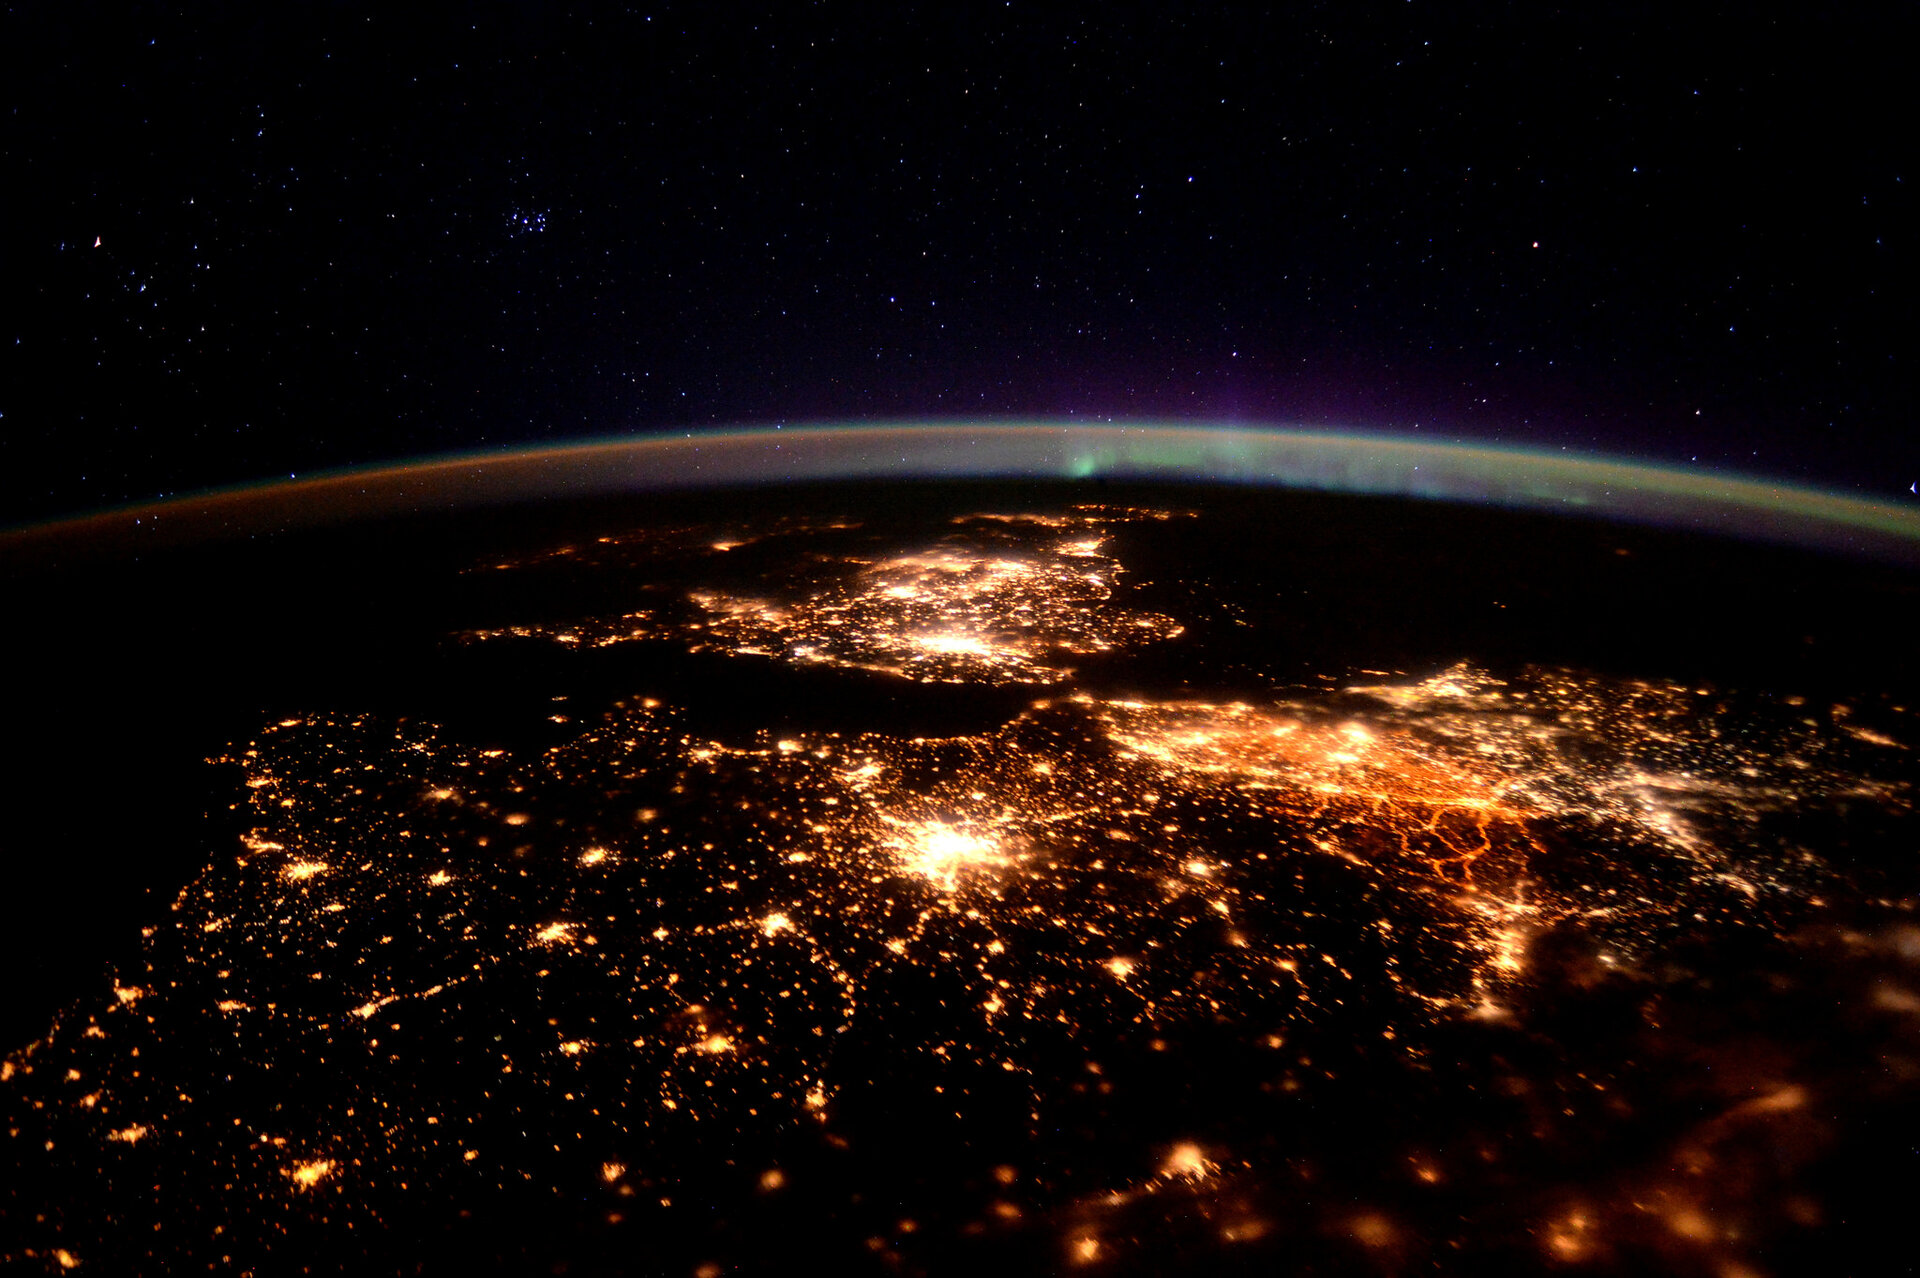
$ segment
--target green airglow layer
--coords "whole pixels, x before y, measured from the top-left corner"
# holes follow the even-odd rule
[[[1760,478],[1648,465],[1605,456],[1433,441],[1417,437],[1227,425],[955,422],[733,428],[434,458],[203,493],[0,533],[0,548],[15,558],[48,541],[95,534],[168,542],[508,502],[633,492],[828,482],[991,479],[1136,481],[1244,485],[1458,502],[1569,513],[1920,560],[1920,506],[1853,496]]]

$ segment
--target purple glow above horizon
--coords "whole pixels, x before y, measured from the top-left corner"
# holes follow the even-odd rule
[[[974,480],[1170,482],[1237,485],[1456,502],[1555,512],[1804,544],[1900,559],[1920,559],[1920,510],[1765,480],[1648,466],[1606,457],[1556,454],[1369,434],[1234,426],[1090,425],[1058,422],[769,427],[604,441],[513,452],[457,456],[208,493],[0,534],[0,550],[22,552],[45,540],[89,532],[167,541],[491,504],[636,492],[835,482]]]

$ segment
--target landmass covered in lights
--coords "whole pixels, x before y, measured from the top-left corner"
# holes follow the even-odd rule
[[[733,1236],[705,1220],[719,1202],[736,1230],[802,1202],[810,1240],[850,1240],[850,1263],[937,1269],[946,1255],[1015,1256],[1038,1270],[1198,1262],[1301,1237],[1354,1265],[1390,1269],[1454,1245],[1541,1264],[1641,1257],[1736,1274],[1776,1222],[1819,1207],[1812,1189],[1751,1163],[1755,1131],[1790,1151],[1819,1147],[1822,1107],[1860,1081],[1838,1066],[1661,1037],[1663,974],[1698,944],[1784,946],[1817,968],[1829,949],[1914,946],[1920,933],[1810,839],[1809,816],[1864,802],[1909,815],[1907,711],[1754,699],[1707,687],[1608,680],[1569,670],[1393,672],[1259,698],[1144,694],[1083,681],[1081,665],[1180,640],[1185,623],[1134,598],[1113,542],[1177,517],[1163,511],[1083,509],[962,519],[911,545],[818,543],[853,524],[653,530],[564,547],[475,571],[632,573],[668,562],[695,565],[627,611],[473,629],[459,641],[537,640],[570,650],[646,644],[901,680],[1027,690],[1004,724],[950,737],[828,730],[706,734],[669,695],[632,696],[573,720],[558,745],[516,754],[429,724],[332,711],[269,723],[224,759],[245,776],[248,832],[183,891],[136,967],[0,1066],[0,1116],[28,1174],[0,1202],[15,1264],[276,1269],[276,1249],[357,1230],[372,1264],[405,1252],[397,1236],[508,1192],[564,1200],[580,1228],[648,1247],[679,1237],[720,1273]],[[1435,1122],[1381,1148],[1397,1190],[1354,1197],[1339,1133],[1314,1126],[1353,1078],[1369,1078]],[[1561,1039],[1556,1000],[1594,990],[1650,992],[1620,1052]],[[1598,1184],[1540,1153],[1612,1124],[1657,1138]],[[1699,1050],[1740,1082],[1676,1097],[1661,1055]],[[815,548],[756,581],[740,553],[773,542]],[[1642,1129],[1641,1115],[1686,1102],[1704,1117]],[[1462,1045],[1464,1033],[1507,1034],[1496,1050]],[[1883,982],[1861,998],[1914,998]]]

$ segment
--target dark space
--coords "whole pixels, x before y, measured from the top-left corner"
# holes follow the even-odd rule
[[[1894,495],[1920,480],[1911,356],[1915,208],[1903,62],[1908,23],[1897,6],[1511,5],[1075,6],[815,4],[763,8],[679,6],[14,6],[4,19],[9,266],[0,283],[0,520],[15,522],[205,487],[444,452],[744,423],[972,418],[1167,418],[1376,430],[1600,452]]]

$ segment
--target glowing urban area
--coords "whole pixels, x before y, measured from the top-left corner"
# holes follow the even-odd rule
[[[778,583],[728,572],[743,552],[857,523],[673,528],[582,540],[470,573],[642,574],[651,562],[693,563],[687,585],[600,615],[531,619],[449,636],[456,645],[517,643],[580,652],[634,645],[1025,698],[998,727],[928,739],[877,731],[705,732],[664,689],[584,710],[553,700],[554,745],[513,752],[428,723],[328,711],[265,724],[224,759],[245,777],[243,845],[214,856],[113,985],[0,1066],[8,1143],[55,1185],[104,1185],[100,1199],[47,1205],[8,1262],[87,1270],[101,1255],[267,1272],[272,1249],[322,1229],[380,1235],[442,1202],[448,1216],[505,1191],[585,1196],[594,1229],[671,1232],[718,1183],[749,1204],[813,1192],[808,1169],[840,1156],[845,1227],[866,1255],[923,1264],[951,1239],[1016,1239],[1047,1267],[1125,1265],[1156,1227],[1199,1256],[1330,1229],[1359,1262],[1400,1255],[1435,1228],[1421,1197],[1485,1184],[1567,1134],[1667,1101],[1647,1055],[1540,1053],[1479,1077],[1450,1074],[1445,1043],[1468,1028],[1536,1030],[1555,990],[1650,983],[1688,947],[1737,935],[1779,944],[1831,910],[1901,912],[1837,871],[1794,823],[1850,798],[1906,802],[1892,764],[1915,738],[1910,711],[1539,669],[1345,672],[1316,691],[1154,694],[1082,683],[1085,664],[1180,642],[1191,621],[1142,604],[1119,546],[1181,512],[1086,506],[1040,514],[973,514],[907,546],[825,543]],[[1746,1170],[1740,1125],[1809,1123],[1828,1075],[1748,1060],[1744,1109],[1713,1132],[1686,1126],[1608,1179],[1504,1197],[1458,1228],[1497,1232],[1533,1260],[1575,1264],[1638,1247],[1732,1276],[1773,1220],[1810,1207],[1808,1191]],[[1289,1149],[1274,1115],[1338,1088],[1352,1064],[1489,1107],[1444,1147],[1410,1134],[1379,1146],[1405,1194],[1376,1201],[1305,1189],[1343,1174],[1314,1144]],[[877,1092],[913,1098],[900,1172],[860,1162]]]

